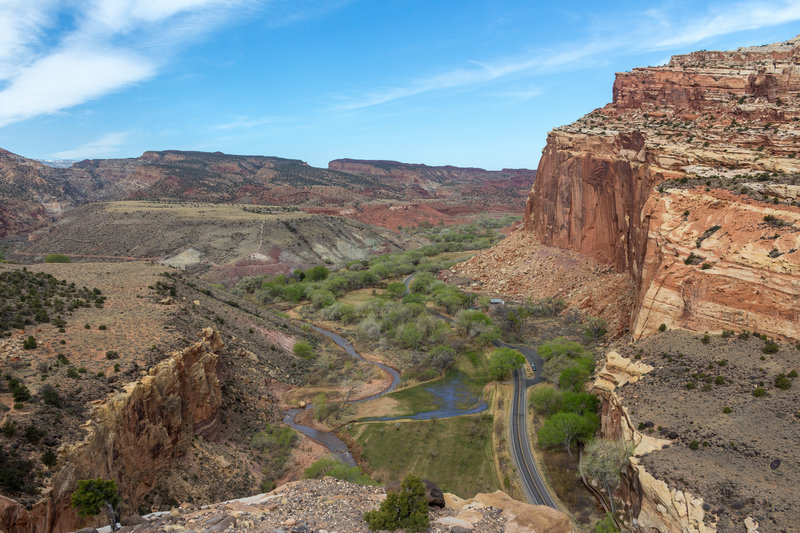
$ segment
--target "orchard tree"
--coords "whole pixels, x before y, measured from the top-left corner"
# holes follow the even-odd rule
[[[522,353],[513,349],[505,347],[501,347],[493,351],[488,360],[488,367],[490,380],[499,381],[507,378],[512,371],[521,368],[524,364],[526,360]]]

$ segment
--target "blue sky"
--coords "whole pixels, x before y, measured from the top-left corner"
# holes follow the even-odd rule
[[[299,158],[321,167],[331,159],[345,157],[466,166],[536,168],[548,131],[610,101],[614,72],[665,62],[670,55],[700,49],[726,49],[789,39],[800,33],[800,0],[730,2],[667,0],[658,2],[415,0],[0,0],[0,147],[28,157],[71,159],[138,156],[145,150],[180,149]]]

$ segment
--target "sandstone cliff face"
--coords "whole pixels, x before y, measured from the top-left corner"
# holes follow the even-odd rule
[[[60,533],[76,529],[82,522],[71,507],[70,498],[78,480],[99,477],[116,480],[123,503],[134,511],[159,477],[167,472],[175,459],[185,453],[195,435],[212,436],[219,430],[218,410],[222,400],[219,380],[216,372],[217,352],[223,346],[218,334],[209,328],[203,331],[203,341],[173,354],[171,358],[159,364],[140,380],[126,386],[126,390],[95,408],[91,419],[84,425],[87,435],[82,442],[59,450],[59,471],[54,477],[52,486],[30,512],[7,498],[0,497],[0,529],[9,533],[35,532],[40,533],[51,532]]]
[[[635,338],[652,333],[661,323],[701,331],[753,328],[772,336],[799,339],[797,304],[800,297],[800,263],[796,196],[800,173],[797,155],[800,149],[800,37],[783,43],[728,52],[698,52],[673,58],[667,66],[637,69],[616,76],[613,103],[550,133],[526,207],[525,228],[546,244],[575,250],[630,274],[637,286],[631,326]],[[694,265],[683,264],[691,251],[705,259]],[[721,228],[712,236],[702,236],[715,225]]]
[[[611,439],[623,439],[635,446],[634,453],[623,473],[623,480],[616,494],[623,500],[627,514],[635,520],[626,522],[626,526],[635,526],[641,531],[657,531],[663,533],[711,533],[716,531],[715,516],[704,513],[702,500],[687,492],[669,488],[665,482],[657,479],[645,470],[636,456],[656,452],[671,442],[643,434],[635,429],[624,407],[614,391],[626,384],[637,381],[642,375],[652,371],[653,367],[627,359],[614,352],[609,352],[597,373],[597,377],[593,385],[593,391],[601,397],[601,437]]]

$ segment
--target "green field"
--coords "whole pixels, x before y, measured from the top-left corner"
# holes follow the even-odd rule
[[[362,448],[364,457],[373,478],[383,483],[401,479],[410,473],[434,481],[444,492],[451,492],[463,498],[473,497],[477,492],[492,492],[500,488],[496,475],[491,447],[492,416],[484,414],[432,421],[380,422],[355,424],[348,430]]]

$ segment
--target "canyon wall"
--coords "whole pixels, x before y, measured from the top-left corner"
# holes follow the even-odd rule
[[[800,37],[786,42],[725,52],[698,52],[673,58],[667,66],[642,68],[616,75],[612,103],[550,133],[537,172],[537,179],[526,203],[525,228],[543,243],[576,251],[630,274],[637,288],[630,325],[634,339],[655,332],[661,324],[699,331],[751,329],[782,339],[800,339],[800,210],[797,206],[800,177]]]
[[[88,432],[83,442],[59,449],[58,470],[51,486],[30,512],[12,500],[0,496],[0,530],[10,533],[63,533],[80,527],[88,520],[79,518],[71,506],[71,495],[79,479],[102,478],[116,480],[125,509],[135,511],[160,476],[168,472],[176,459],[185,453],[196,435],[213,437],[219,429],[219,409],[222,399],[217,370],[217,353],[223,346],[218,333],[208,328],[202,332],[202,341],[175,353],[137,381],[126,386],[125,390],[94,409],[91,419],[83,427]]]
[[[626,527],[634,526],[641,531],[657,531],[663,533],[712,533],[716,531],[716,518],[704,511],[703,500],[686,491],[670,489],[665,482],[654,477],[641,465],[637,456],[655,452],[669,445],[670,441],[653,437],[639,432],[634,426],[616,393],[617,389],[628,383],[637,381],[645,374],[653,370],[652,366],[630,360],[610,351],[596,374],[593,390],[601,399],[601,416],[602,424],[600,433],[603,438],[615,440],[623,439],[634,447],[633,455],[623,470],[622,480],[615,494],[624,504],[627,516],[632,518],[625,521]]]

